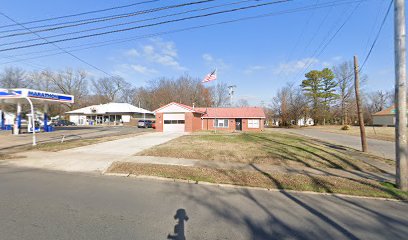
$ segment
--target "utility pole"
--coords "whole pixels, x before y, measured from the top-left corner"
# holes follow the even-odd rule
[[[360,134],[361,138],[362,150],[363,152],[367,152],[367,146],[365,130],[363,113],[362,108],[362,101],[360,95],[360,89],[359,70],[358,61],[357,56],[354,56],[354,65],[355,85],[355,91],[357,108],[359,125],[360,127]]]
[[[406,34],[405,11],[405,0],[394,0],[394,29],[395,37],[394,35],[395,53],[395,93],[396,115],[395,132],[396,142],[395,140],[396,148],[396,183],[397,187],[404,191],[408,191],[408,160],[407,131],[407,117],[406,94]]]

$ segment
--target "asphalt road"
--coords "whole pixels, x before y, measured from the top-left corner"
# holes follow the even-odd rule
[[[299,193],[293,194],[259,190],[249,190],[192,184],[107,176],[76,174],[6,167],[0,165],[0,239],[20,239],[185,239],[267,239],[405,239],[408,235],[407,203]]]
[[[284,131],[288,131],[310,137],[318,139],[336,144],[345,146],[359,150],[361,150],[361,144],[360,137],[334,133],[326,132],[316,129],[305,129],[299,128],[301,129],[278,129]],[[372,139],[367,139],[368,149],[369,153],[374,155],[391,159],[395,160],[395,145],[393,142],[373,139]]]

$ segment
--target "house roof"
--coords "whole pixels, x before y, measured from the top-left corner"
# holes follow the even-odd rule
[[[392,106],[383,110],[373,114],[373,116],[382,116],[391,115],[395,115],[396,111],[395,110],[395,106]]]
[[[197,107],[193,107],[180,103],[172,102],[168,104],[153,111],[155,112],[159,112],[164,109],[170,106],[175,105],[180,107],[188,111],[202,114],[202,118],[266,118],[263,108],[257,107],[248,107],[226,108],[213,108]]]
[[[173,102],[170,103],[159,108],[153,111],[156,112],[154,113],[159,112],[164,109],[170,106],[175,105],[180,107],[186,110],[192,112],[203,113],[205,112],[197,110],[197,108],[194,108],[190,106],[184,104]]]
[[[263,108],[257,107],[239,107],[235,108],[196,108],[197,111],[201,111],[205,114],[201,117],[203,118],[266,118]]]
[[[110,103],[106,104],[94,105],[67,112],[65,113],[68,114],[99,114],[118,113],[142,113],[153,114],[153,112],[147,110],[142,108],[139,108],[127,103]]]

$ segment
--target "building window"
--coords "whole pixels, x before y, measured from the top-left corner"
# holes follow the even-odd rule
[[[228,126],[228,119],[215,119],[214,122],[214,127],[219,128],[228,128],[229,124]]]
[[[260,119],[249,119],[248,122],[248,128],[259,128],[260,121],[258,120]]]

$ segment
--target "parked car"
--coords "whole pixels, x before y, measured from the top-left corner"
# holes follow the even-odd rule
[[[153,121],[151,120],[139,120],[138,123],[138,128],[152,128],[152,125]]]
[[[52,122],[52,126],[76,126],[76,124],[70,121],[66,120],[59,120],[57,121],[53,123]]]
[[[154,120],[152,123],[152,128],[155,129],[156,129],[155,122]]]

